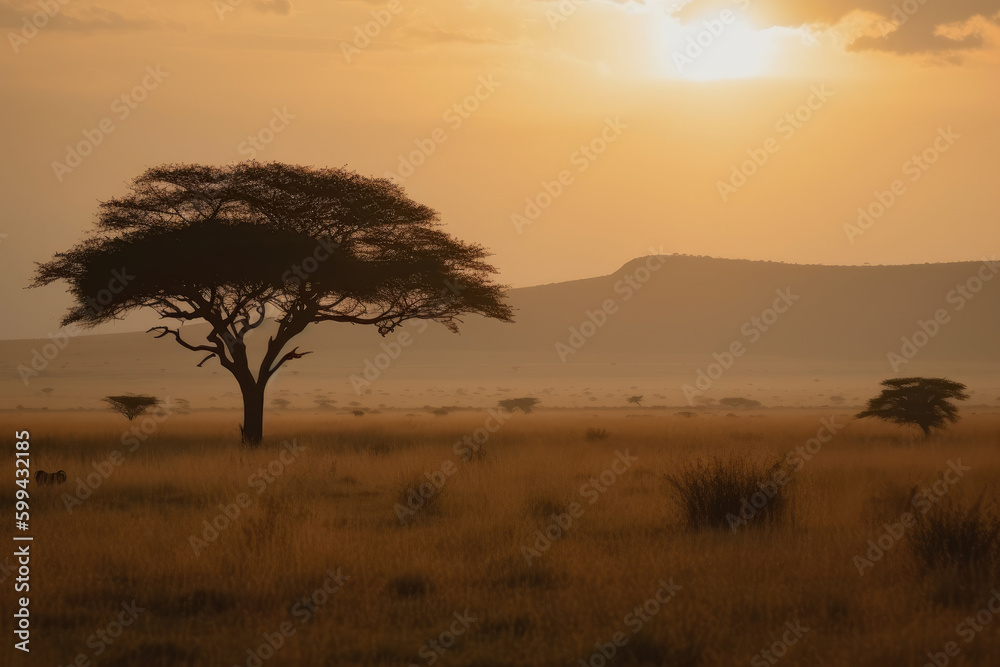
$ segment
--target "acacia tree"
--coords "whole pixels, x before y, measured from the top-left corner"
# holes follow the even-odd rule
[[[153,396],[130,394],[124,395],[108,396],[101,400],[108,402],[112,409],[126,417],[129,421],[133,421],[137,417],[144,413],[149,408],[160,404],[160,400]]]
[[[529,414],[540,402],[539,398],[529,397],[522,397],[524,398],[505,399],[498,401],[498,406],[502,409],[508,412],[512,412],[515,410],[520,410],[525,414]]]
[[[640,407],[643,396],[641,395],[635,395],[627,398],[627,402]]]
[[[965,393],[966,385],[945,379],[913,377],[889,379],[885,380],[880,384],[885,388],[880,395],[869,400],[867,404],[867,409],[857,415],[856,418],[877,418],[899,424],[914,425],[920,427],[926,438],[934,428],[943,429],[947,424],[958,422],[958,408],[950,401],[955,400],[966,400],[970,397]]]
[[[234,376],[243,394],[242,442],[254,447],[262,440],[265,385],[284,364],[310,353],[288,346],[310,323],[339,322],[374,326],[383,337],[411,318],[433,320],[456,332],[462,314],[474,314],[511,322],[512,310],[503,300],[505,288],[490,281],[496,270],[483,260],[488,254],[481,246],[460,242],[441,230],[437,212],[413,201],[392,180],[364,177],[347,170],[247,162],[227,166],[167,165],[150,169],[133,181],[127,195],[102,202],[91,237],[39,266],[33,287],[64,279],[76,303],[62,321],[92,327],[147,307],[177,325],[153,327],[157,338],[170,336],[185,348],[205,355],[198,367],[213,358]],[[178,325],[206,321],[205,342],[187,340]],[[271,333],[263,349],[248,350],[247,334],[260,328]]]

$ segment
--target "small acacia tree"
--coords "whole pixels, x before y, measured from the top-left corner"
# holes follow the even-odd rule
[[[108,396],[101,400],[110,404],[111,408],[124,416],[130,421],[141,415],[147,410],[152,407],[160,404],[160,400],[153,396],[130,394],[125,395]]]
[[[641,395],[636,395],[634,396],[630,396],[627,400],[628,403],[633,404],[640,407],[643,396]]]
[[[93,235],[39,267],[33,287],[65,280],[76,303],[62,321],[92,327],[145,307],[178,324],[200,321],[208,323],[204,342],[192,342],[182,335],[180,327],[155,326],[156,338],[171,336],[184,348],[205,355],[199,366],[214,358],[235,377],[243,395],[242,440],[253,447],[262,440],[265,387],[282,365],[308,354],[288,345],[311,324],[331,321],[374,326],[383,337],[411,318],[434,320],[457,332],[460,315],[471,313],[510,322],[513,310],[503,302],[504,288],[489,280],[496,270],[483,260],[488,254],[481,246],[464,244],[439,229],[438,213],[409,199],[398,184],[338,169],[324,169],[273,163],[246,162],[227,166],[169,165],[153,168],[134,180],[127,195],[101,203]],[[262,327],[271,333],[262,350],[248,349],[247,334]]]
[[[526,414],[530,413],[540,402],[538,398],[528,397],[522,397],[524,398],[504,399],[499,401],[498,404],[500,408],[508,412],[512,412],[515,410],[520,410]]]
[[[889,379],[885,380],[880,384],[884,387],[880,395],[868,401],[867,409],[857,415],[856,418],[877,418],[899,424],[912,425],[919,427],[927,438],[933,429],[942,429],[950,423],[958,422],[958,409],[951,400],[968,400],[965,384],[939,378],[929,378],[913,377]]]

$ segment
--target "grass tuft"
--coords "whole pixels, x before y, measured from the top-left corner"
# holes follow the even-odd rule
[[[755,527],[778,525],[790,517],[790,504],[787,486],[781,483],[782,478],[787,481],[789,473],[783,469],[783,462],[763,463],[746,454],[723,458],[716,457],[705,461],[700,460],[676,473],[665,475],[665,480],[673,492],[674,499],[681,510],[687,527],[694,530],[707,529],[733,529],[737,525]]]

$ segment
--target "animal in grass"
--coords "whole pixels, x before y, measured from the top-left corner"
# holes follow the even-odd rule
[[[35,481],[39,484],[45,485],[62,484],[68,479],[65,471],[61,470],[51,473],[40,470],[35,473]]]

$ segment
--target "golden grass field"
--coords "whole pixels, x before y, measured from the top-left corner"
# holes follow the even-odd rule
[[[236,412],[173,415],[131,453],[119,442],[128,422],[110,413],[5,413],[6,430],[31,430],[32,470],[66,470],[70,481],[60,487],[31,486],[31,656],[3,647],[12,665],[214,665],[602,665],[596,645],[625,637],[610,665],[922,666],[953,641],[961,651],[949,664],[994,666],[1000,653],[999,622],[965,641],[955,627],[986,604],[992,594],[988,584],[956,596],[948,578],[919,571],[902,540],[860,577],[853,559],[909,506],[910,488],[933,483],[953,460],[971,467],[948,495],[971,500],[984,490],[998,494],[1000,414],[965,414],[961,423],[926,444],[903,427],[851,419],[847,411],[768,411],[731,417],[709,413],[687,418],[656,410],[514,413],[469,462],[454,454],[452,445],[485,424],[487,411],[459,411],[443,417],[393,412],[356,417],[291,411],[267,417],[265,446],[250,452],[237,446]],[[687,531],[662,477],[704,456],[750,451],[772,459],[806,443],[830,416],[846,426],[793,476],[794,522],[768,530]],[[402,525],[394,508],[408,486],[447,461],[455,466],[439,495]],[[583,509],[563,535],[528,565],[521,550],[574,501]],[[70,514],[62,498],[115,449],[125,460]],[[250,500],[237,517],[196,555],[190,538],[243,494]],[[604,493],[581,495],[581,486],[613,465],[618,449],[638,458]],[[259,484],[254,473],[279,458],[282,441],[294,439],[305,448],[271,483]],[[663,579],[682,588],[635,632],[634,608],[653,598]],[[337,569],[349,578],[303,621],[302,597],[312,596]],[[453,626],[456,612],[476,617],[443,655],[424,645]],[[96,638],[133,599],[143,610],[109,645]],[[775,664],[760,655],[786,635],[787,623],[808,629]],[[294,630],[266,660],[250,655],[283,625]],[[13,446],[4,447],[4,507],[13,507]],[[588,442],[583,435],[588,427],[607,429],[608,439]],[[4,613],[3,634],[11,644],[11,614]],[[9,574],[3,599],[13,599]]]

